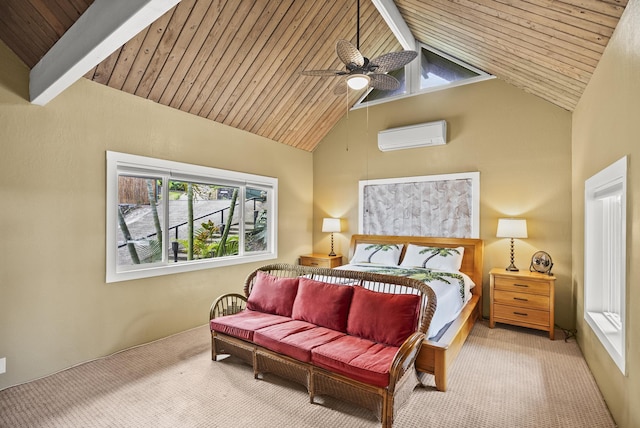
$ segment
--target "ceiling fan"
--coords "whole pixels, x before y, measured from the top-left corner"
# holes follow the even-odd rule
[[[346,70],[304,70],[300,74],[310,76],[347,76],[334,89],[335,94],[344,93],[348,87],[355,90],[359,90],[369,87],[380,90],[397,90],[400,86],[400,82],[394,77],[386,73],[402,68],[418,56],[417,51],[406,50],[384,54],[372,60],[363,56],[359,51],[360,27],[360,1],[358,0],[357,7],[357,47],[346,40],[338,40],[336,44],[336,52],[338,57],[346,65]]]

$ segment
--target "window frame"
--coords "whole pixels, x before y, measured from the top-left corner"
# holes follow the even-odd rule
[[[584,319],[591,328],[621,372],[626,376],[626,294],[627,290],[626,277],[627,253],[626,245],[627,223],[626,217],[627,181],[627,157],[625,156],[585,181],[585,215],[584,270]],[[621,312],[612,317],[610,310],[612,305]],[[615,198],[620,200],[612,208],[609,201]],[[619,218],[619,224],[613,224],[612,218]],[[620,253],[611,257],[611,251]]]
[[[276,259],[277,257],[278,179],[264,176],[166,160],[110,151],[106,151],[106,176],[106,282],[110,283],[213,268]],[[224,184],[240,188],[238,199],[243,202],[247,187],[263,189],[268,192],[267,251],[245,253],[244,238],[245,240],[244,222],[240,221],[239,240],[239,255],[185,261],[178,263],[171,262],[167,256],[171,243],[168,237],[169,219],[167,207],[169,202],[168,196],[162,199],[165,204],[163,218],[161,224],[163,236],[162,243],[162,261],[158,262],[124,267],[119,267],[117,257],[118,245],[117,238],[119,229],[117,216],[118,202],[118,176],[125,175],[162,177],[163,195],[167,195],[169,181],[183,180],[198,183],[219,185]],[[237,207],[240,211],[239,218],[244,218],[244,204],[240,203]]]

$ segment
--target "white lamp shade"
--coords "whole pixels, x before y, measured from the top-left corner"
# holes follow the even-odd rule
[[[350,88],[354,90],[358,90],[363,89],[369,85],[370,80],[369,76],[360,74],[350,76],[347,80],[347,83]]]
[[[323,221],[322,228],[322,232],[341,232],[341,219],[339,218],[324,218]]]
[[[501,238],[528,238],[526,219],[508,218],[502,218],[498,220],[498,225],[496,237]]]

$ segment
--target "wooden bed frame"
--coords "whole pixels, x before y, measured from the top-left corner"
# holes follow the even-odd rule
[[[349,253],[349,261],[353,256],[357,244],[404,244],[401,256],[401,261],[408,244],[439,247],[464,247],[464,251],[461,272],[466,273],[477,285],[471,289],[472,297],[460,314],[451,324],[436,342],[425,338],[415,364],[422,381],[425,377],[424,374],[432,374],[435,378],[436,389],[440,391],[446,391],[447,385],[447,372],[469,334],[476,320],[482,318],[482,277],[484,245],[482,240],[466,238],[451,238],[375,235],[352,235]]]

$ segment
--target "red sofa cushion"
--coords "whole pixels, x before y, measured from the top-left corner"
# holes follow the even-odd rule
[[[329,342],[345,335],[344,333],[322,327],[318,327],[313,324],[299,320],[291,320],[291,321],[259,329],[254,334],[254,343],[281,354],[283,354],[303,362],[311,362],[311,349],[318,346]]]
[[[348,334],[371,340],[376,342],[399,347],[417,328],[417,323],[419,315],[420,296],[412,294],[398,294],[375,292],[359,286],[354,286],[354,292],[348,317],[347,330]]]
[[[247,302],[247,308],[252,310],[290,317],[292,312],[292,307],[297,293],[298,285],[298,278],[280,278],[261,271],[258,271]]]
[[[210,320],[210,327],[211,331],[219,332],[249,341],[253,340],[255,330],[277,324],[287,322],[291,318],[246,309],[238,313],[216,318]]]
[[[297,295],[293,304],[292,318],[309,322],[324,327],[339,331],[346,332],[347,318],[354,288],[350,286],[331,284],[302,277],[299,282]]]
[[[389,383],[389,373],[392,362],[396,353],[399,348],[376,343],[366,339],[346,335],[311,350],[313,364],[339,374],[364,383],[380,387],[386,387]]]

